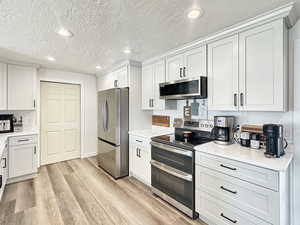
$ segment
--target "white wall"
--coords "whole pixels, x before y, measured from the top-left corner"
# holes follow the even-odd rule
[[[83,136],[82,139],[82,157],[88,157],[94,155],[96,155],[97,151],[97,97],[96,80],[96,76],[84,74],[62,71],[47,69],[39,69],[38,74],[38,93],[40,93],[39,88],[40,81],[49,81],[67,83],[81,84],[81,92],[82,114],[83,120],[81,121],[82,127],[81,126]],[[38,96],[38,109],[40,105]],[[39,122],[39,112],[37,121]]]

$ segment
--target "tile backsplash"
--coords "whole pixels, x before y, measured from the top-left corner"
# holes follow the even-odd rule
[[[19,120],[21,115],[23,119],[23,130],[29,130],[36,129],[37,127],[36,115],[36,111],[0,111],[0,114],[14,114],[15,118],[16,116]]]
[[[287,112],[238,112],[216,111],[209,111],[207,105],[207,100],[196,100],[199,104],[199,116],[192,116],[192,119],[204,119],[213,120],[214,115],[231,115],[236,117],[237,124],[241,125],[245,124],[262,125],[266,123],[276,123],[284,125],[286,139],[291,143],[293,142],[293,111]],[[155,111],[152,113],[155,115],[163,115],[170,116],[170,124],[172,125],[175,118],[183,118],[183,108],[186,104],[186,100],[178,100],[177,105],[177,110],[173,110]],[[189,100],[190,105],[194,100]]]

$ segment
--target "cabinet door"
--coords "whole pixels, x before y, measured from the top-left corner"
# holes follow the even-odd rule
[[[116,71],[116,80],[115,87],[121,88],[128,87],[128,73],[127,66],[123,68]]]
[[[36,146],[32,145],[21,145],[17,146],[10,146],[9,149],[9,178],[12,178],[20,176],[32,174],[37,172],[37,165],[36,150]]]
[[[166,60],[166,70],[167,74],[166,76],[167,82],[176,80],[183,79],[183,60],[184,58],[182,54],[180,54],[172,57],[168,57]]]
[[[8,65],[8,110],[31,110],[35,109],[35,100],[36,80],[36,69],[29,67],[12,65]]]
[[[1,63],[0,64],[0,110],[7,110],[7,64]]]
[[[5,186],[7,181],[8,175],[8,149],[7,144],[6,144],[2,157],[1,162],[2,174],[3,178],[2,176],[3,181],[1,182],[3,182],[3,186]]]
[[[184,56],[185,65],[183,73],[184,78],[190,78],[202,76],[207,76],[207,72],[206,57],[206,46],[203,46],[198,48],[185,52]]]
[[[163,60],[161,60],[154,65],[154,82],[153,86],[154,98],[153,102],[154,104],[154,109],[159,110],[164,110],[165,108],[165,100],[161,99],[160,98],[159,84],[165,82],[165,61]]]
[[[153,109],[152,101],[154,97],[153,90],[154,89],[153,86],[154,68],[152,64],[144,67],[143,66],[142,73],[142,109],[146,110]]]
[[[209,110],[224,110],[233,111],[238,110],[238,56],[238,36],[234,34],[234,36],[217,41],[212,43],[208,45],[208,104]]]
[[[239,49],[240,61],[240,80],[239,84],[240,90],[240,110],[251,111],[284,111],[284,79],[285,75],[284,66],[284,27],[283,20],[280,20],[240,33],[239,40],[240,45]]]

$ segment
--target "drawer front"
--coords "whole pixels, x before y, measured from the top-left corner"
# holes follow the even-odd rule
[[[255,185],[239,179],[235,178],[207,168],[196,165],[196,188],[211,195],[216,197],[229,204],[235,207],[243,210],[255,216],[259,217],[264,220],[274,223],[278,220],[277,215],[279,215],[279,193],[272,190]]]
[[[234,225],[232,224],[239,225],[271,225],[271,223],[266,222],[241,210],[230,205],[202,191],[196,190],[196,210],[199,214],[199,217],[206,221],[210,224],[223,225]]]
[[[29,144],[33,144],[37,143],[37,136],[35,135],[31,135],[29,136],[23,136],[13,137],[9,138],[9,146],[25,145]]]
[[[130,135],[130,143],[135,145],[143,147],[141,146],[144,146],[147,150],[147,147],[150,151],[150,142],[151,140],[149,139],[136,136]]]
[[[279,187],[279,176],[278,172],[271,170],[258,167],[254,166],[244,163],[219,157],[213,156],[208,154],[196,152],[196,164],[202,166],[213,169],[231,176],[262,186],[273,190],[278,191]]]

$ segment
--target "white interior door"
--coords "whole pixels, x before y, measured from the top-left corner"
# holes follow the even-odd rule
[[[41,82],[41,155],[41,164],[43,165],[80,157],[80,85],[67,84],[48,82]]]

